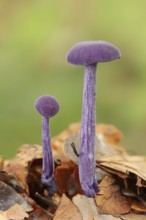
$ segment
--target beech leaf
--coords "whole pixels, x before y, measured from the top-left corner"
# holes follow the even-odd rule
[[[116,217],[120,217],[121,215],[129,212],[131,208],[131,204],[128,198],[124,196],[121,194],[119,186],[115,184],[115,182],[113,178],[109,176],[106,176],[99,185],[100,189],[100,192],[96,195],[95,199],[98,210],[101,213],[108,214]]]
[[[82,220],[82,217],[77,208],[71,201],[69,198],[67,198],[65,194],[63,194],[59,205],[54,217],[53,220],[62,220],[60,219],[67,220]]]

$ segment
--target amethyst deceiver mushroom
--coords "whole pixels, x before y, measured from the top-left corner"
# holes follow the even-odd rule
[[[37,110],[42,116],[42,137],[43,155],[42,174],[41,181],[42,179],[42,184],[46,186],[48,189],[51,195],[53,195],[56,191],[57,190],[56,185],[54,181],[54,164],[52,152],[51,143],[50,133],[49,122],[49,118],[53,117],[59,110],[59,104],[57,100],[54,97],[50,96],[40,96],[35,102],[35,107]]]
[[[81,186],[85,194],[89,197],[94,197],[97,192],[99,191],[98,184],[96,177],[96,173],[95,171],[96,165],[94,156],[95,154],[95,137],[96,115],[96,69],[97,63],[101,62],[105,62],[120,58],[121,54],[118,48],[117,48],[112,44],[105,41],[88,41],[86,42],[82,42],[77,44],[72,47],[68,53],[67,58],[68,62],[75,65],[84,65],[85,67],[84,84],[83,95],[82,112],[82,116],[80,136],[80,144],[79,167],[79,175]]]

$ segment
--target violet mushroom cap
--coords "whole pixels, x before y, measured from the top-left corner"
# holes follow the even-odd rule
[[[120,50],[112,44],[108,42],[104,41],[84,41],[86,42],[81,42],[74,45],[70,50],[67,55],[67,59],[71,64],[78,65],[88,65],[100,62],[105,62],[120,58],[121,54]]]
[[[57,100],[54,97],[50,96],[45,95],[47,96],[42,96],[37,99],[35,103],[35,107],[39,113],[43,116],[47,118],[53,117],[59,110],[59,104]]]
[[[52,152],[51,141],[49,125],[49,118],[54,116],[59,110],[59,104],[55,98],[51,96],[42,96],[38,98],[35,103],[35,107],[39,113],[43,116],[42,119],[42,140],[43,150],[42,169],[42,175],[41,180],[43,185],[47,187],[50,193],[50,195],[53,195],[57,190],[57,188],[54,179],[54,164]]]
[[[80,143],[79,166],[79,175],[81,186],[85,194],[89,197],[94,197],[99,190],[98,185],[96,178],[96,165],[94,156],[95,154],[95,140],[96,110],[96,64],[99,62],[105,62],[120,58],[121,54],[118,48],[117,48],[112,44],[105,41],[89,41],[85,42],[82,42],[75,45],[71,48],[67,55],[67,59],[71,64],[78,65],[82,65],[86,66],[85,70],[84,81],[83,99],[82,110],[82,118],[80,136]]]

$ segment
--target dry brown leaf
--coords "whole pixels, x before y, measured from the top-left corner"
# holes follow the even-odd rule
[[[111,215],[110,215],[103,214],[99,215],[101,219],[102,220],[121,220],[121,218],[118,218]]]
[[[28,187],[26,183],[26,178],[28,171],[28,166],[31,161],[38,158],[42,158],[42,147],[38,145],[35,145],[25,144],[21,146],[16,155],[12,160],[6,161],[5,160],[4,167],[4,171],[5,171],[9,174],[15,176],[18,180],[20,184],[25,190],[28,194]]]
[[[53,219],[53,215],[49,213],[47,213],[49,212],[45,210],[36,204],[33,205],[34,210],[30,213],[29,218],[31,220],[31,219],[34,220],[52,220]]]
[[[26,211],[31,211],[32,209],[30,205],[28,203],[22,196],[17,193],[16,192],[13,188],[3,182],[0,181],[0,210],[5,211],[7,210],[15,204],[20,204],[23,208],[24,206],[25,211],[28,210]]]
[[[57,187],[59,192],[62,193],[68,193],[68,195],[72,196],[78,193],[82,193],[82,192],[79,180],[78,170],[78,166],[71,161],[67,161],[69,162],[62,162],[60,166],[58,166],[55,170],[54,176]]]
[[[14,188],[18,193],[22,193],[23,191],[22,187],[20,186],[17,180],[14,176],[10,175],[9,175],[5,172],[4,171],[0,171],[0,181],[4,182]]]
[[[30,144],[25,144],[21,146],[20,147],[18,151],[17,151],[16,155],[13,159],[9,161],[5,161],[6,165],[7,165],[13,161],[15,161],[16,163],[16,161],[21,163],[25,167],[27,167],[28,163],[34,159],[41,158],[42,158],[42,147],[40,145]]]
[[[107,142],[113,145],[117,145],[120,141],[122,137],[122,134],[119,129],[117,129],[114,125],[108,124],[96,124],[96,134],[100,135],[98,136],[102,135]],[[80,123],[74,123],[70,125],[67,130],[68,130],[69,135],[68,136],[80,131]],[[66,137],[67,139],[67,134]]]
[[[69,159],[64,149],[64,143],[65,139],[77,133],[79,133],[80,129],[80,123],[72,123],[68,128],[52,139],[52,143],[53,155],[55,161],[59,159],[59,160],[64,161],[68,161]],[[98,136],[101,142],[102,142],[106,143],[110,145],[110,148],[113,148],[114,151],[122,152],[126,152],[125,151],[122,147],[118,146],[117,146],[122,136],[121,132],[114,126],[113,125],[101,124],[97,124],[96,127],[96,133]]]
[[[83,195],[77,195],[73,197],[73,203],[76,205],[82,216],[82,219],[85,220],[92,220],[90,219],[99,220],[121,220],[121,218],[118,218],[111,215],[101,214],[99,214],[93,198],[89,198]]]
[[[29,215],[24,211],[22,206],[17,204],[14,204],[13,206],[6,211],[6,215],[7,219],[16,220],[22,220],[29,217]]]
[[[99,186],[100,187],[100,191],[99,194],[97,194],[95,198],[96,204],[98,208],[99,213],[102,213],[111,215],[116,217],[120,217],[121,214],[125,214],[129,212],[131,208],[131,204],[128,198],[127,198],[121,194],[120,189],[114,182],[115,182],[113,178],[109,176],[106,176],[102,181]]]
[[[121,154],[117,155],[113,155],[105,156],[96,161],[98,165],[98,163],[104,167],[106,167],[117,170],[118,171],[122,172],[126,174],[132,173],[138,176],[142,179],[146,181],[146,157],[142,156],[130,156],[126,154]]]
[[[8,220],[6,216],[6,211],[0,211],[0,220]]]
[[[121,218],[121,220],[146,220],[146,216],[142,215],[132,214],[125,214],[127,215],[122,215]]]
[[[78,155],[80,151],[80,133],[74,133],[76,134],[72,135],[65,139],[64,144],[64,148],[66,153],[70,160],[77,164],[78,162],[78,158],[80,158],[76,155],[75,151],[75,149]],[[118,145],[117,148],[113,149],[109,143],[107,143],[103,136],[98,136],[97,134],[95,142],[95,157],[97,161],[99,159],[106,155],[114,155],[120,152],[118,150]]]
[[[83,195],[79,195],[79,194],[75,196],[74,196],[72,200],[75,205],[76,205],[80,212],[83,220],[90,220],[92,219],[97,220],[101,220],[101,218],[99,216],[95,202],[96,201],[92,198],[89,198]]]
[[[142,213],[146,213],[146,206],[142,204],[139,202],[133,201],[131,205],[131,209],[137,213],[141,214]]]
[[[61,199],[60,204],[61,205],[59,205],[54,217],[53,220],[62,220],[60,219],[65,220],[82,220],[82,217],[75,205],[71,202],[71,200],[67,198],[65,194],[64,193]]]
[[[119,143],[123,135],[122,134],[114,125],[101,124],[97,124],[96,129],[96,133],[99,135],[103,135],[105,139],[106,139],[109,144],[116,145]]]

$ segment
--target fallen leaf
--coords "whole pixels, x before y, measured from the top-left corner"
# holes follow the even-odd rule
[[[13,206],[6,211],[6,215],[7,219],[16,220],[22,220],[29,217],[28,213],[26,213],[23,209],[21,205],[15,204]]]
[[[105,167],[106,167],[117,170],[118,171],[122,172],[126,174],[129,174],[130,172],[138,176],[142,179],[146,181],[146,157],[142,156],[130,156],[127,154],[120,154],[116,155],[111,155],[105,156],[97,160],[97,164],[99,163],[101,165]]]
[[[64,148],[66,153],[70,160],[71,160],[75,163],[78,164],[79,155],[80,149],[80,133],[74,133],[76,134],[72,135],[65,139],[64,144]],[[100,137],[100,139],[98,135],[97,134],[95,141],[95,159],[97,160],[101,158],[106,155],[113,155],[117,154],[117,152],[118,146],[117,149],[113,149],[106,141],[104,138]]]
[[[5,211],[7,210],[15,204],[17,203],[18,204],[24,207],[26,212],[27,209],[27,211],[31,211],[32,209],[30,205],[28,203],[22,196],[17,193],[16,192],[13,188],[3,182],[0,181],[0,210]]]
[[[146,216],[142,215],[132,214],[125,214],[127,215],[122,215],[121,218],[121,220],[146,220]]]
[[[131,204],[130,200],[121,194],[121,191],[118,185],[115,184],[115,180],[111,177],[110,176],[106,176],[99,185],[100,191],[95,197],[96,204],[98,208],[98,212],[102,214],[107,214],[111,215],[115,217],[120,217],[120,215],[125,214],[129,212],[131,208]]]
[[[72,123],[68,128],[52,139],[52,144],[53,156],[55,161],[60,160],[65,162],[69,160],[68,156],[64,148],[64,141],[69,137],[75,134],[80,132],[80,123]],[[96,133],[98,137],[103,144],[105,143],[110,145],[110,148],[114,148],[112,149],[117,152],[117,151],[121,153],[121,152],[125,152],[125,151],[122,147],[118,146],[122,136],[122,134],[115,126],[106,124],[97,124],[96,127]],[[74,159],[73,161],[75,162]],[[78,147],[77,145],[76,147]]]
[[[135,213],[137,213],[141,214],[146,213],[146,206],[145,205],[140,203],[141,202],[133,201],[131,205],[131,210],[135,211]]]
[[[6,212],[4,211],[0,211],[0,220],[8,220],[6,216]]]
[[[35,145],[25,144],[21,146],[16,155],[12,160],[9,160],[5,161],[4,166],[4,171],[10,175],[15,176],[17,179],[19,183],[25,191],[26,192],[29,194],[28,186],[27,185],[26,181],[26,177],[28,173],[28,169],[29,163],[35,159],[40,158],[42,158],[42,147],[39,145]]]
[[[93,219],[96,220],[100,220],[101,218],[99,216],[95,202],[96,201],[92,198],[89,198],[83,195],[78,195],[74,196],[72,200],[75,205],[76,205],[80,212],[83,220],[89,220]]]
[[[5,172],[4,171],[0,171],[0,181],[4,182],[14,188],[18,193],[22,193],[23,191],[22,187],[20,186],[18,181],[14,176],[10,175],[9,175]]]
[[[30,219],[37,220],[52,220],[53,219],[53,215],[47,212],[49,211],[45,210],[36,204],[33,204],[33,209],[34,209],[29,215],[29,219],[32,220]]]
[[[102,135],[107,142],[113,146],[119,144],[120,141],[123,135],[122,134],[120,130],[113,125],[107,124],[97,124],[96,127],[96,132],[98,135],[98,136]],[[123,148],[121,148],[121,151],[123,151]]]
[[[55,170],[54,176],[56,184],[58,188],[58,191],[61,193],[75,194],[75,185],[73,181],[71,175],[72,177],[73,172],[77,165],[75,164],[71,161],[67,162],[62,162],[60,167],[59,165]]]
[[[65,220],[82,220],[82,217],[75,205],[71,202],[71,200],[67,198],[65,194],[63,194],[61,199],[60,204],[58,207],[54,217],[53,220],[62,220],[60,219]]]

